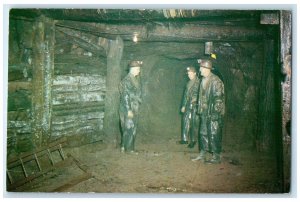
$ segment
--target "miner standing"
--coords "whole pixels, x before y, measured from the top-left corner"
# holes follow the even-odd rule
[[[199,142],[200,154],[195,158],[191,160],[194,161],[200,160],[206,163],[212,163],[214,164],[222,162],[220,156],[222,149],[222,131],[224,119],[225,109],[225,102],[224,85],[219,77],[212,73],[212,62],[209,60],[203,60],[199,59],[198,62],[200,65],[200,72],[203,77],[201,81],[199,89],[198,110],[200,117]],[[212,154],[208,161],[206,158],[206,153]]]
[[[121,126],[122,133],[121,142],[121,152],[128,152],[135,153],[135,142],[136,134],[138,119],[139,109],[141,102],[141,87],[140,80],[139,76],[141,67],[143,62],[141,61],[131,61],[129,64],[129,72],[125,78],[121,82],[119,87],[120,91],[120,106],[119,111]]]
[[[194,147],[196,142],[195,138],[196,130],[197,132],[196,123],[197,116],[196,113],[197,107],[197,103],[199,84],[199,79],[197,76],[197,72],[195,68],[196,67],[187,67],[187,73],[189,80],[187,84],[184,92],[181,110],[182,114],[183,112],[182,121],[181,141],[178,142],[181,144],[188,144],[189,142],[188,148],[193,148]]]

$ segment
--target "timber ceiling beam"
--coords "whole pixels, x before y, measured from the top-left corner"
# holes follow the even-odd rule
[[[255,27],[233,26],[235,27],[227,26],[219,26],[187,24],[178,25],[170,23],[166,25],[164,24],[138,25],[134,24],[128,25],[116,25],[100,23],[91,23],[72,21],[63,21],[57,20],[56,26],[63,27],[89,33],[97,36],[114,40],[119,36],[126,41],[132,41],[134,37],[137,37],[138,41],[151,42],[200,42],[209,40],[212,41],[260,41],[266,38],[265,29],[262,27]]]
[[[106,55],[108,47],[108,43],[107,39],[103,38],[84,32],[73,29],[62,27],[56,26],[56,29],[64,34],[68,37],[69,37],[72,42],[76,44],[80,47],[88,51],[89,51],[95,55],[103,57],[106,57]]]
[[[11,16],[36,17],[43,15],[53,19],[60,20],[68,20],[89,22],[120,23],[135,23],[140,22],[163,21],[189,21],[193,20],[202,21],[238,21],[242,21],[245,23],[251,21],[259,23],[260,15],[262,11],[254,10],[221,10],[213,9],[209,10],[191,9],[56,9],[11,9]]]

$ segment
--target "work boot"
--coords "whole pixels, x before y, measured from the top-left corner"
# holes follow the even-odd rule
[[[194,148],[194,147],[196,143],[197,142],[193,141],[189,143],[188,148]]]
[[[220,156],[220,154],[214,153],[213,154],[213,155],[211,159],[212,160],[206,161],[204,162],[207,164],[217,164],[221,163]]]
[[[191,160],[195,162],[196,161],[205,161],[205,151],[203,150],[201,150],[199,155],[195,158],[194,158]]]
[[[182,141],[178,141],[178,144],[188,144],[188,141],[180,140]]]
[[[134,150],[131,150],[129,153],[129,154],[133,154],[138,155],[138,152]]]

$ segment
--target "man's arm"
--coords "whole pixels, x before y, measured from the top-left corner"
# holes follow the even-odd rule
[[[215,114],[222,115],[222,117],[225,113],[225,100],[224,89],[224,85],[221,80],[218,80],[214,82],[213,91],[213,98],[214,96],[213,103],[213,109],[212,113]]]
[[[125,107],[127,112],[129,112],[128,115],[128,116],[132,114],[131,103],[130,98],[130,94],[128,85],[126,81],[122,81],[120,85],[120,92],[121,100],[124,102],[122,103]]]

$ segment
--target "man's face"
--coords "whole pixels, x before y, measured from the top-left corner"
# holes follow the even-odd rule
[[[212,70],[204,67],[200,67],[200,70],[201,76],[206,77],[210,74],[211,71]]]
[[[130,72],[135,76],[139,75],[140,73],[140,67],[131,67],[131,68]]]
[[[196,76],[196,72],[190,71],[187,72],[187,73],[190,80],[193,80]]]

